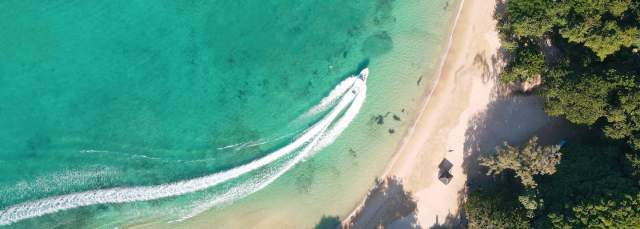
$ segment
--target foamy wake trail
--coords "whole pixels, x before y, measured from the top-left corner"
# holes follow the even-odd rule
[[[352,76],[340,82],[329,94],[329,95],[322,99],[319,104],[318,104],[313,107],[302,116],[303,118],[313,116],[326,110],[332,106],[339,99],[344,95],[346,91],[353,87],[355,82],[358,81],[357,77]]]
[[[366,86],[362,86],[351,106],[337,122],[335,122],[333,126],[327,131],[323,135],[320,142],[318,143],[320,148],[325,147],[333,143],[338,136],[344,131],[355,118],[358,113],[359,113],[360,109],[363,105],[366,97]]]
[[[328,126],[321,132],[292,159],[288,161],[282,166],[274,171],[268,172],[261,174],[260,179],[235,187],[221,195],[217,195],[207,202],[194,208],[192,212],[182,218],[181,220],[187,219],[197,215],[217,205],[240,198],[260,190],[266,187],[307,157],[312,155],[316,152],[329,145],[341,134],[355,117],[363,105],[366,98],[366,86],[363,81],[359,80],[351,89],[356,90],[357,94],[350,105],[347,110],[338,121]]]
[[[218,147],[217,150],[226,150],[231,149],[235,151],[238,151],[246,148],[258,146],[272,142],[274,140],[266,140],[258,139],[260,140],[246,141],[248,142],[237,143],[221,147]]]
[[[314,151],[318,150],[327,145],[337,137],[355,116],[360,108],[366,96],[366,86],[365,82],[355,77],[349,77],[342,82],[318,105],[310,110],[318,113],[339,101],[331,111],[319,121],[306,130],[291,143],[268,155],[244,165],[239,166],[229,170],[201,177],[167,184],[148,186],[94,190],[46,198],[27,202],[14,205],[0,211],[0,225],[7,225],[22,220],[56,212],[89,205],[119,203],[153,200],[167,197],[176,196],[203,190],[248,173],[267,165],[294,151],[300,151],[294,158],[264,179],[249,186],[241,186],[231,189],[235,191],[215,198],[219,201],[212,201],[194,210],[194,215],[218,203],[240,197],[264,188]],[[344,93],[348,90],[356,93]],[[341,116],[338,122],[334,121]]]
[[[182,217],[179,221],[187,219],[195,216],[217,205],[238,199],[260,190],[266,187],[298,163],[303,158],[306,153],[304,153],[315,149],[314,148],[320,138],[315,138],[309,145],[305,146],[303,150],[292,159],[286,162],[284,166],[274,171],[269,171],[262,174],[257,178],[238,186],[232,188],[221,195],[217,195],[205,203],[197,206],[188,214]]]

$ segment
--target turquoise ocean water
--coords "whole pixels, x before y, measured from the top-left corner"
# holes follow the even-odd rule
[[[432,75],[443,47],[456,2],[444,0],[358,0],[350,1],[328,0],[233,0],[147,1],[142,0],[82,1],[63,1],[7,0],[0,3],[0,175],[0,226],[20,228],[108,228],[129,226],[235,228],[247,226],[309,228],[324,215],[343,217],[359,200],[386,164],[433,82]],[[345,85],[346,91],[322,109],[316,109],[337,85]],[[371,72],[367,83],[348,77],[368,65]],[[265,162],[265,158],[281,153],[281,157]],[[384,123],[379,124],[375,116],[384,116]]]

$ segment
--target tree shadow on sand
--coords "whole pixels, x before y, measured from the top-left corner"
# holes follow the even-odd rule
[[[417,205],[411,193],[406,191],[400,179],[393,177],[387,177],[385,180],[376,180],[376,185],[368,194],[363,207],[357,210],[354,216],[348,219],[342,224],[342,228],[365,229],[382,227],[386,228],[419,228],[417,224],[415,214]]]
[[[341,223],[339,217],[335,216],[323,216],[320,221],[319,223],[314,226],[314,229],[335,229],[340,227]]]
[[[459,212],[451,213],[430,228],[463,228],[466,223],[463,210],[464,199],[468,191],[480,186],[493,178],[485,175],[487,170],[478,164],[478,157],[483,154],[490,154],[495,153],[495,147],[507,142],[513,145],[519,145],[527,141],[531,136],[538,135],[540,144],[556,144],[561,140],[576,134],[575,128],[562,119],[550,117],[545,114],[543,108],[543,100],[535,96],[512,95],[508,96],[499,96],[490,103],[485,111],[477,114],[472,118],[465,133],[464,156],[462,165],[463,173],[468,177],[464,188],[458,194]]]
[[[484,173],[478,166],[477,159],[482,153],[491,153],[495,152],[495,147],[503,144],[503,142],[508,142],[513,145],[518,145],[524,142],[537,133],[541,133],[540,137],[541,143],[544,141],[549,141],[549,133],[543,133],[550,129],[554,129],[562,124],[560,119],[549,117],[544,113],[542,99],[534,96],[515,96],[509,96],[499,97],[494,101],[490,103],[486,111],[478,114],[472,118],[468,128],[465,133],[464,157],[463,168],[464,172],[467,176],[468,184],[472,184],[478,178],[482,178]]]
[[[430,229],[452,229],[465,228],[463,222],[463,217],[460,216],[460,214],[456,214],[456,215],[449,213],[441,224],[439,221],[441,220],[437,219],[435,224],[430,227]]]
[[[494,98],[501,97],[507,95],[513,90],[514,86],[510,85],[501,84],[499,78],[499,74],[505,65],[505,61],[508,57],[508,53],[504,49],[500,48],[497,53],[490,56],[483,52],[474,56],[473,65],[481,70],[480,76],[483,83],[491,83],[495,86],[491,90],[490,98]],[[450,212],[444,219],[436,218],[436,223],[429,228],[465,228],[466,223],[463,210],[462,209],[467,190],[465,189],[458,191],[458,212]],[[488,116],[489,110],[483,114],[476,115],[470,122],[470,128],[466,131],[465,138],[465,144],[469,144],[469,139],[483,138],[483,139],[492,137],[490,133],[483,133],[487,136],[479,137],[476,136],[475,129],[481,129],[487,126],[478,127],[478,123],[487,123],[483,121]],[[469,149],[472,147],[464,146],[465,158],[463,164],[463,173],[468,175],[470,170],[475,172],[476,168],[471,168],[469,169],[467,164],[471,165],[467,160],[477,160],[474,158],[467,158],[471,155],[477,155],[476,150],[469,154]]]
[[[544,103],[543,99],[535,95],[513,95],[499,96],[489,104],[486,110],[472,118],[465,133],[463,172],[467,177],[466,186],[460,196],[465,196],[471,190],[480,189],[492,181],[493,176],[486,176],[487,169],[478,164],[478,158],[484,154],[495,154],[496,146],[500,146],[507,142],[512,145],[521,145],[534,136],[538,136],[540,144],[544,145],[557,144],[562,140],[575,135],[580,130],[563,119],[547,116],[543,109]]]
[[[467,192],[475,186],[491,179],[489,176],[485,176],[486,170],[478,165],[478,157],[483,153],[494,153],[496,146],[502,145],[505,141],[517,146],[535,135],[539,136],[541,144],[556,144],[561,140],[575,133],[570,124],[559,118],[550,117],[545,114],[543,107],[544,101],[530,92],[521,92],[523,85],[513,84],[503,84],[499,79],[499,74],[505,65],[505,60],[509,59],[507,51],[501,48],[498,53],[489,57],[484,53],[479,54],[474,57],[474,65],[482,70],[481,76],[484,83],[492,82],[495,86],[492,90],[491,95],[492,100],[484,111],[477,114],[469,121],[468,128],[465,132],[464,157],[462,166],[463,172],[467,177],[465,187],[458,194],[459,211],[451,213],[430,228],[463,228],[466,224],[462,206]],[[496,8],[496,12],[504,12],[503,6],[500,1]]]

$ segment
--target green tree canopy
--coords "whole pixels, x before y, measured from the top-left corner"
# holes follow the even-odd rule
[[[582,44],[590,49],[602,60],[624,47],[640,44],[640,31],[638,24],[640,17],[638,8],[640,4],[636,1],[630,0],[509,0],[505,12],[498,17],[500,30],[509,41],[517,40],[524,41],[543,38],[547,34],[558,32],[564,38],[572,42]]]
[[[480,158],[479,163],[488,168],[488,176],[508,171],[516,176],[500,176],[492,182],[510,181],[511,187],[501,187],[508,190],[501,192],[481,191],[481,195],[473,194],[479,190],[472,188],[464,212],[473,216],[468,223],[474,227],[495,228],[516,228],[512,225],[506,226],[504,217],[513,217],[518,222],[524,218],[535,228],[640,228],[640,23],[640,0],[509,0],[501,1],[506,7],[499,6],[496,16],[503,47],[507,53],[508,61],[500,78],[510,82],[520,82],[540,74],[542,81],[542,89],[537,91],[545,101],[545,111],[551,115],[564,117],[573,123],[590,126],[599,132],[588,132],[570,140],[560,153],[557,147],[541,147],[532,139],[520,149],[506,144],[493,156]],[[504,213],[504,205],[514,209],[515,215]],[[619,141],[624,139],[631,148]],[[602,133],[609,138],[603,140]]]
[[[510,62],[506,67],[503,72],[501,76],[501,80],[508,82],[517,81],[524,81],[532,77],[536,76],[541,75],[545,67],[544,57],[541,51],[537,50],[534,46],[529,48],[520,48],[513,50],[512,56],[513,57]]]
[[[567,19],[560,29],[562,36],[572,42],[580,43],[594,51],[599,58],[603,59],[617,51],[622,47],[629,47],[636,42],[640,37],[640,31],[635,23],[628,23],[629,19],[633,19],[638,3],[631,0],[567,0],[561,2],[559,8],[564,9],[559,14],[560,17]]]
[[[546,33],[551,32],[554,26],[566,24],[564,18],[558,16],[564,11],[562,7],[566,5],[559,5],[556,1],[550,0],[528,0],[524,1],[520,0],[513,0],[508,2],[506,9],[505,17],[504,21],[509,23],[502,23],[511,31],[515,37],[522,37],[541,38]]]
[[[569,121],[579,124],[594,125],[599,119],[606,122],[603,129],[606,135],[614,139],[626,139],[635,149],[640,149],[640,85],[638,81],[640,77],[627,74],[621,74],[614,70],[610,70],[597,74],[593,73],[575,74],[566,71],[547,75],[547,80],[544,86],[545,108],[548,114],[556,116],[565,116]]]
[[[637,184],[625,172],[621,162],[626,160],[621,147],[616,146],[614,142],[595,139],[583,139],[585,140],[569,142],[562,150],[563,156],[562,162],[558,165],[556,173],[543,179],[539,185],[540,194],[545,201],[545,209],[549,225],[539,227],[548,228],[550,224],[557,228],[582,228],[586,227],[605,228],[635,228],[627,225],[636,225],[640,220],[636,217],[635,220],[623,219],[624,217],[638,216],[640,209]]]
[[[467,226],[469,229],[504,228],[522,229],[529,228],[529,224],[528,219],[524,216],[524,212],[519,205],[508,198],[510,195],[506,193],[487,193],[479,191],[474,191],[469,194],[464,207],[464,211],[468,222]]]
[[[509,145],[505,142],[503,148],[497,148],[497,153],[491,157],[483,156],[479,158],[480,164],[488,168],[488,175],[498,174],[506,170],[513,170],[515,174],[520,180],[523,186],[527,188],[535,188],[537,184],[533,176],[538,175],[553,174],[556,170],[556,165],[560,162],[561,156],[559,149],[560,147],[556,145],[552,146],[540,146],[537,142],[537,137],[533,137],[520,149]]]

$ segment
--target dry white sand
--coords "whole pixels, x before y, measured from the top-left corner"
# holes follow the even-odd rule
[[[493,18],[495,0],[470,0],[462,3],[460,12],[454,27],[449,49],[441,72],[439,82],[421,116],[417,121],[413,133],[398,153],[398,159],[392,168],[389,175],[395,175],[404,179],[409,190],[413,191],[418,204],[417,220],[424,229],[436,224],[442,224],[448,215],[457,215],[466,179],[462,165],[464,158],[466,132],[474,116],[485,110],[496,94],[495,80],[500,68],[498,53],[500,45]],[[438,166],[444,157],[454,165],[451,171],[454,178],[447,186],[438,181]]]
[[[418,204],[418,221],[424,229],[436,224],[442,224],[448,215],[457,215],[466,179],[463,167],[466,133],[475,115],[487,110],[489,104],[496,95],[496,77],[501,65],[498,55],[500,44],[493,17],[495,0],[472,0],[464,2],[454,28],[451,44],[441,72],[439,84],[434,90],[431,100],[417,124],[414,132],[400,152],[398,161],[392,168],[390,174],[404,178],[409,189],[413,191]],[[451,171],[454,179],[446,186],[438,180],[438,166],[444,157],[454,165]]]
[[[473,166],[479,152],[491,151],[494,147],[504,141],[517,144],[542,131],[546,133],[557,126],[558,120],[546,116],[542,109],[541,99],[531,96],[504,96],[497,80],[499,74],[504,64],[500,55],[500,43],[493,14],[497,0],[463,0],[453,26],[448,49],[444,55],[442,68],[437,72],[438,82],[431,95],[425,99],[425,106],[415,121],[415,125],[407,133],[387,171],[383,176],[397,176],[403,180],[407,189],[413,193],[417,203],[417,212],[414,216],[422,228],[449,223],[447,217],[458,216],[459,207],[463,200],[467,175],[478,174],[478,169]],[[438,165],[445,158],[453,164],[451,171],[454,179],[446,186],[438,180]]]

